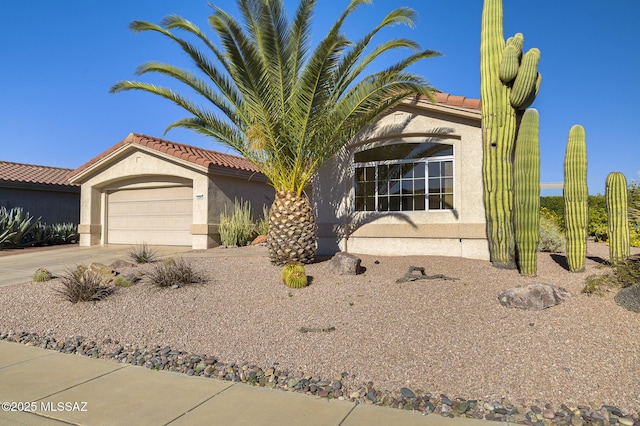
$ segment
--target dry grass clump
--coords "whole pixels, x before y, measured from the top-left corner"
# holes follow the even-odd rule
[[[130,249],[127,254],[135,263],[139,264],[152,263],[158,261],[158,256],[157,251],[150,248],[148,246],[145,242],[144,244],[135,246]]]
[[[112,294],[115,289],[102,285],[104,277],[90,269],[80,267],[75,270],[71,270],[59,277],[63,288],[56,289],[56,292],[60,294],[64,299],[73,303],[93,301],[99,301]]]
[[[147,275],[152,284],[159,287],[170,287],[175,286],[180,287],[184,285],[202,283],[205,281],[204,277],[194,270],[191,265],[181,258],[177,258],[171,262],[166,262],[154,264],[152,268]]]

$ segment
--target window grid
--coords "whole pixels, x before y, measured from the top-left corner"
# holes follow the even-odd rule
[[[416,211],[445,210],[454,208],[453,174],[453,157],[439,157],[434,158],[415,160],[384,161],[354,164],[355,211]]]

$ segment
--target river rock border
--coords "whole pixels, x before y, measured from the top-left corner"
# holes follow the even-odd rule
[[[444,394],[435,395],[404,388],[394,391],[375,389],[373,381],[354,389],[347,389],[341,381],[349,374],[343,373],[330,379],[316,377],[280,370],[277,363],[265,369],[246,362],[223,362],[214,357],[194,354],[173,349],[168,346],[143,347],[131,344],[122,344],[109,338],[100,343],[76,335],[60,342],[52,337],[25,332],[0,332],[0,339],[68,354],[84,355],[93,358],[109,359],[151,369],[178,372],[193,376],[200,376],[270,388],[274,388],[332,399],[347,400],[355,403],[376,405],[447,417],[463,417],[536,426],[562,425],[581,426],[606,426],[611,425],[640,426],[640,413],[631,413],[610,405],[603,405],[599,408],[568,404],[557,406],[550,404],[525,406],[523,400],[519,403],[506,400],[492,401],[468,400],[460,397],[452,399]]]

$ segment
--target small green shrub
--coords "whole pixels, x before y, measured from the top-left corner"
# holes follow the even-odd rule
[[[258,222],[256,226],[257,228],[258,235],[268,235],[269,221],[269,210],[267,206],[263,204],[263,213],[262,217]]]
[[[588,235],[593,237],[595,242],[604,242],[608,240],[608,234],[607,213],[605,208],[599,207],[589,208]]]
[[[640,229],[639,229],[635,227],[630,227],[630,246],[635,247],[640,247]]]
[[[34,281],[39,282],[45,282],[51,280],[53,276],[52,275],[49,271],[43,268],[38,268],[35,272],[32,277]]]
[[[89,269],[79,266],[78,268],[69,271],[60,277],[62,288],[55,289],[64,299],[73,303],[93,301],[98,301],[103,299],[113,293],[113,287],[102,286],[103,277]]]
[[[583,293],[603,295],[608,291],[613,289],[624,288],[640,283],[640,258],[635,257],[623,262],[617,263],[611,267],[611,272],[600,275],[591,275],[585,279],[585,286],[582,291]]]
[[[308,283],[305,269],[302,263],[295,261],[290,261],[285,264],[282,270],[281,274],[283,281],[288,287],[293,288],[301,288],[306,287]]]
[[[119,275],[115,278],[115,286],[120,287],[129,287],[133,285],[133,281],[125,276]]]
[[[615,281],[611,275],[607,274],[603,274],[601,275],[592,275],[588,276],[585,280],[585,285],[583,289],[582,288],[582,293],[591,294],[595,294],[603,297],[605,293],[610,290],[618,287]]]
[[[220,215],[220,221],[219,230],[222,244],[226,246],[244,246],[254,238],[257,234],[256,226],[252,220],[251,209],[251,205],[249,201],[239,201],[236,198],[233,212],[229,215],[226,211]]]
[[[171,287],[175,285],[179,287],[185,285],[201,283],[205,281],[203,277],[193,269],[189,263],[180,258],[179,258],[172,263],[155,263],[151,271],[147,274],[152,284],[159,287]]]
[[[539,227],[539,242],[538,251],[543,252],[558,253],[563,251],[564,249],[565,240],[559,227],[554,220],[553,217],[543,212],[541,212]]]
[[[152,263],[158,261],[158,255],[156,250],[149,248],[147,244],[143,243],[142,245],[137,245],[131,248],[127,253],[130,259],[132,259],[135,263],[139,264]]]

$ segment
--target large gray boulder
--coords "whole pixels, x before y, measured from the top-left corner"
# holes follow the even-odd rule
[[[563,302],[567,299],[572,296],[568,291],[561,287],[540,283],[533,283],[528,285],[512,288],[505,290],[498,295],[499,302],[503,306],[535,311],[545,309]]]
[[[640,283],[632,286],[621,289],[616,295],[614,299],[618,305],[628,310],[636,313],[640,313]]]
[[[362,273],[361,259],[351,254],[343,252],[337,252],[332,258],[329,262],[329,269],[331,273],[342,275],[356,275]]]

